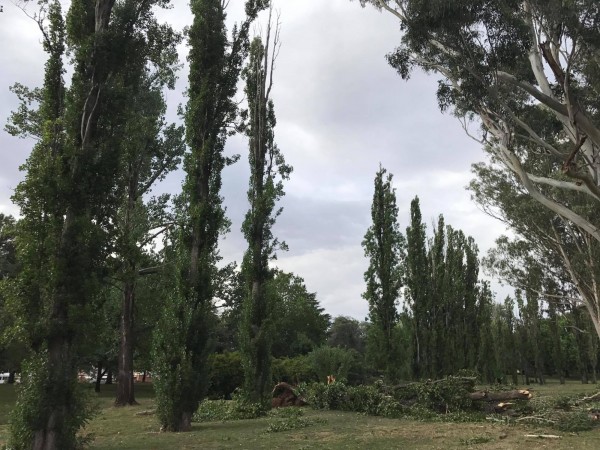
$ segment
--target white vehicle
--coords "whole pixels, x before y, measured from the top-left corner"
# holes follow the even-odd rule
[[[0,384],[4,384],[7,383],[10,375],[7,371],[7,373],[0,373]]]

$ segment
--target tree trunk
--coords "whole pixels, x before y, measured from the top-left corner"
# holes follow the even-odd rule
[[[134,394],[133,369],[133,312],[135,296],[135,285],[131,282],[127,282],[125,286],[122,305],[121,322],[121,334],[118,366],[117,383],[117,393],[115,402],[115,406],[133,405],[137,404]]]
[[[183,432],[187,432],[191,431],[192,415],[194,414],[190,412],[182,412],[181,419],[180,417],[179,429],[176,431]]]
[[[100,391],[100,386],[102,378],[106,372],[102,370],[102,362],[99,361],[98,364],[97,374],[95,384],[95,392],[99,393]]]
[[[489,392],[487,391],[477,391],[473,392],[468,395],[471,400],[478,401],[489,401],[491,402],[500,401],[521,399],[524,400],[529,400],[533,395],[527,390],[512,390],[510,391]]]
[[[65,428],[65,423],[69,418],[69,400],[72,395],[72,389],[73,385],[72,380],[76,379],[76,369],[72,365],[73,359],[71,354],[71,345],[67,337],[59,334],[54,336],[49,340],[48,351],[48,360],[47,375],[49,383],[59,390],[59,395],[55,395],[46,399],[53,402],[50,414],[46,418],[42,425],[33,432],[32,450],[60,450],[60,440]]]
[[[107,369],[107,376],[105,385],[106,384],[113,384],[113,372],[111,369]]]
[[[9,384],[14,384],[15,382],[15,371],[9,371],[9,376],[7,382]]]

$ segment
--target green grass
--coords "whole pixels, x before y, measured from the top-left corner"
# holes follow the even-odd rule
[[[272,433],[267,432],[274,418],[266,418],[225,422],[194,423],[191,433],[161,433],[155,417],[151,415],[137,416],[137,412],[154,409],[151,385],[136,385],[139,406],[120,408],[113,407],[114,386],[103,386],[100,394],[95,396],[99,406],[99,414],[91,422],[84,432],[93,434],[95,438],[91,448],[96,450],[211,449],[283,449],[288,450],[311,449],[407,449],[523,449],[529,450],[537,448],[556,449],[569,448],[587,450],[600,448],[600,430],[576,434],[555,432],[544,428],[510,425],[502,423],[435,423],[372,417],[351,413],[331,411],[314,411],[305,407],[303,417],[312,423],[307,427]],[[0,384],[0,446],[6,439],[8,430],[7,415],[15,400],[14,387]],[[565,386],[550,384],[539,389],[536,385],[534,392],[546,395],[567,395],[580,392],[593,392],[597,386],[570,383]],[[526,438],[524,434],[561,434],[561,440],[546,440]]]

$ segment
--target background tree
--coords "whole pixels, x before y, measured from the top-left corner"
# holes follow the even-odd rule
[[[595,55],[598,51],[600,14],[594,0],[573,2],[528,0],[524,2],[505,0],[494,2],[424,2],[416,0],[361,0],[362,4],[370,3],[396,17],[401,23],[404,33],[399,47],[387,57],[390,63],[406,80],[415,67],[438,73],[442,78],[439,84],[438,100],[442,110],[452,109],[467,129],[470,118],[476,118],[483,128],[479,141],[496,157],[496,162],[511,172],[521,191],[552,214],[556,216],[582,240],[600,242],[597,211],[599,198],[598,181],[600,170],[597,155],[600,144],[600,128],[598,124],[598,78],[595,74]],[[570,273],[574,285],[583,286],[579,294],[600,335],[600,305],[597,294],[584,288],[578,273]],[[561,255],[564,265],[572,264],[568,252]],[[579,209],[576,204],[587,202],[591,207]],[[564,247],[568,247],[569,240],[556,239]],[[586,283],[592,285],[594,278],[586,277]]]
[[[11,293],[11,288],[13,288],[19,269],[16,257],[15,235],[15,231],[16,222],[13,216],[0,213],[0,331],[0,370],[8,370],[9,374],[9,378],[7,382],[12,384],[15,380],[15,374],[19,371],[21,362],[25,357],[27,353],[27,348],[23,343],[16,339],[11,339],[11,335],[3,335],[3,331],[11,328],[9,324],[16,319],[7,300]]]
[[[243,308],[242,322],[240,330],[240,346],[245,374],[245,388],[250,401],[268,404],[269,385],[271,381],[270,367],[274,320],[273,313],[274,292],[272,286],[273,270],[269,268],[268,260],[274,258],[277,248],[286,248],[273,236],[272,227],[282,208],[275,209],[275,204],[283,195],[283,180],[288,179],[291,171],[274,140],[274,129],[276,122],[273,102],[270,97],[273,81],[273,65],[279,46],[279,24],[272,28],[270,12],[264,45],[261,38],[255,37],[251,45],[249,61],[242,74],[247,86],[245,90],[248,101],[248,123],[246,131],[249,141],[250,178],[248,196],[250,208],[241,227],[248,244],[248,249],[245,254],[242,269],[246,279],[247,295]]]
[[[334,318],[329,329],[329,336],[327,341],[327,345],[333,347],[339,347],[354,350],[360,354],[364,353],[366,345],[366,332],[364,324],[361,324],[358,320],[344,316],[338,316]]]
[[[413,376],[417,379],[427,376],[433,376],[433,356],[430,352],[432,335],[428,330],[433,329],[429,313],[432,308],[430,303],[429,264],[427,256],[426,237],[426,230],[422,220],[418,196],[411,201],[410,214],[411,218],[410,225],[406,230],[407,242],[406,271],[406,289],[405,294],[409,303],[414,323],[414,339]]]
[[[388,376],[395,377],[394,366],[398,364],[397,343],[393,332],[398,321],[398,301],[403,280],[402,272],[404,259],[404,238],[399,230],[395,190],[392,185],[392,174],[386,175],[386,170],[380,166],[375,178],[373,200],[371,210],[372,224],[367,231],[362,244],[365,255],[369,260],[369,266],[364,275],[367,286],[363,296],[369,303],[369,318],[372,324],[369,336],[369,346],[371,350],[371,356],[385,372]]]
[[[330,317],[319,304],[315,293],[308,292],[303,279],[295,274],[277,271],[272,282],[272,287],[275,298],[273,308],[274,332],[272,346],[272,355],[276,358],[304,355],[325,344],[330,323]]]
[[[165,123],[166,104],[162,92],[165,87],[173,88],[175,80],[174,68],[177,61],[176,45],[181,39],[169,26],[153,29],[148,38],[156,43],[150,46],[140,47],[136,58],[127,59],[128,83],[123,89],[122,98],[127,139],[123,139],[119,144],[122,148],[119,204],[115,209],[113,217],[115,235],[113,269],[114,275],[121,283],[121,297],[117,384],[115,405],[119,406],[135,404],[133,376],[134,351],[136,343],[134,320],[136,289],[140,272],[147,252],[147,248],[172,220],[166,211],[167,195],[145,201],[155,183],[161,180],[178,166],[185,147],[183,143],[183,127]],[[150,54],[144,57],[143,50],[158,55],[159,64],[153,72],[149,72],[145,63]]]

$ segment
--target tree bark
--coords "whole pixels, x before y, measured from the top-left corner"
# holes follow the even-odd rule
[[[122,305],[120,331],[121,336],[118,365],[117,384],[117,393],[115,402],[115,406],[133,405],[137,404],[134,393],[133,370],[133,351],[134,347],[133,338],[133,312],[135,296],[135,287],[133,282],[127,282],[124,289]]]
[[[513,390],[509,391],[501,391],[497,392],[481,391],[476,391],[469,394],[469,399],[476,401],[486,401],[491,402],[522,399],[520,400],[527,400],[531,399],[532,395],[528,390]]]

